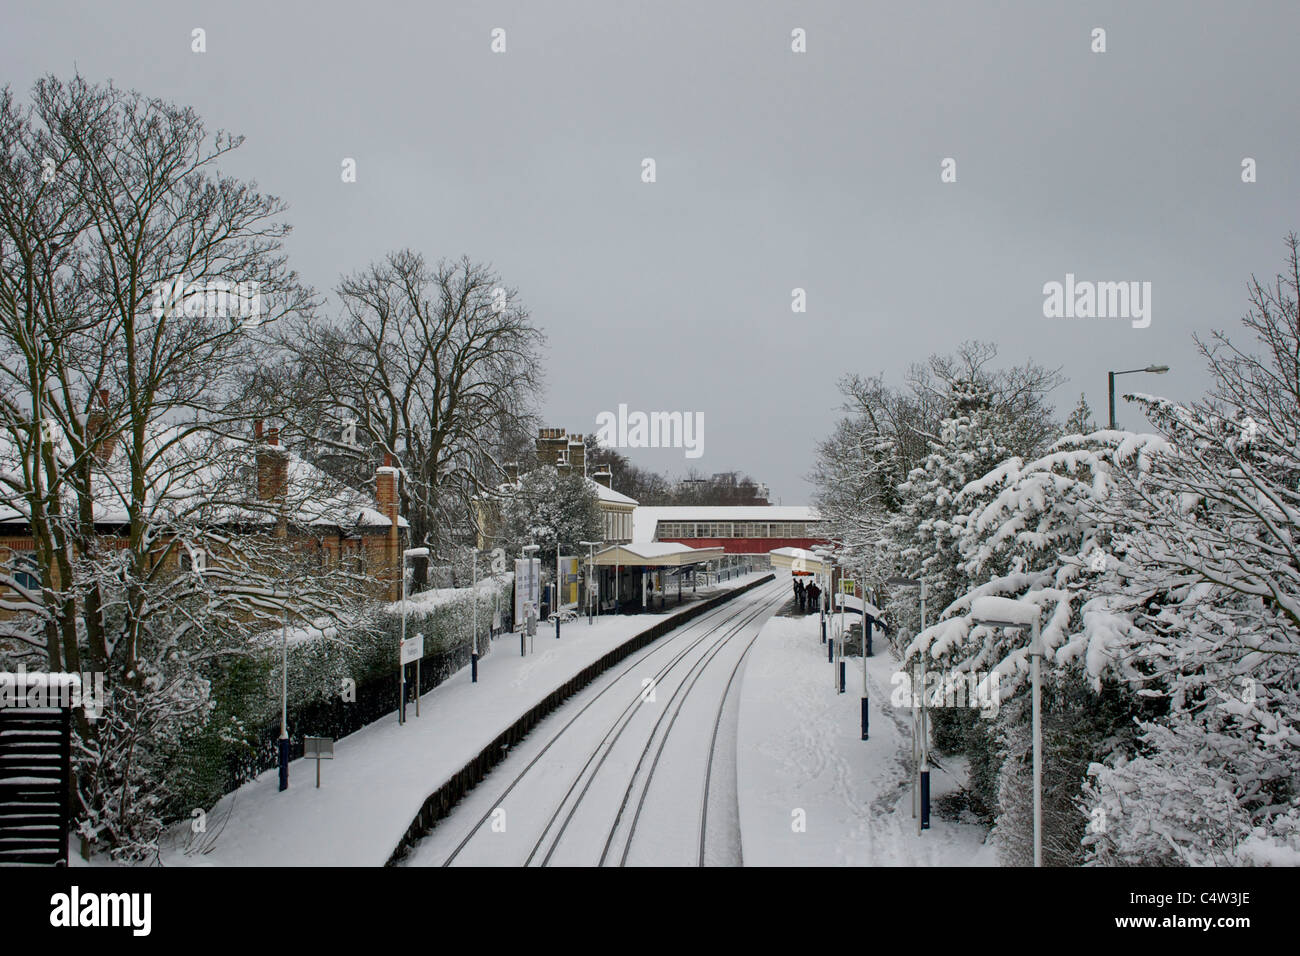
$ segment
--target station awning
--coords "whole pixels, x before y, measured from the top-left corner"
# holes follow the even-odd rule
[[[789,570],[795,573],[820,574],[830,570],[830,565],[814,552],[805,549],[794,547],[784,547],[771,550],[769,554],[773,568]]]
[[[647,542],[612,546],[596,553],[593,562],[596,566],[615,566],[680,567],[703,563],[723,557],[726,551],[721,547],[693,548],[683,544],[667,542]]]

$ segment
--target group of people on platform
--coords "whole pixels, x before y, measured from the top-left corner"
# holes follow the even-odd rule
[[[802,578],[796,576],[794,580],[794,595],[798,610],[805,613],[813,613],[819,610],[819,600],[822,592],[815,582],[810,580],[806,585]]]

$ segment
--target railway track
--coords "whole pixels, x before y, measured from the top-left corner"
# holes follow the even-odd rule
[[[467,856],[477,841],[493,839],[486,825],[514,792],[531,784],[541,788],[543,782],[531,779],[545,772],[554,772],[544,759],[586,715],[600,716],[592,709],[617,700],[609,695],[618,688],[628,693],[626,678],[635,671],[657,665],[649,687],[654,690],[686,669],[672,690],[641,752],[606,840],[601,862],[606,860],[620,826],[628,825],[620,862],[625,862],[662,752],[677,716],[705,670],[736,635],[784,601],[782,585],[775,582],[756,589],[752,599],[741,605],[728,604],[703,615],[626,666],[555,731],[482,812],[440,864],[446,867]],[[567,778],[562,796],[553,805],[523,861],[523,865],[552,865],[555,854],[611,754],[648,698],[643,685],[613,717],[597,723],[598,741],[582,752],[580,769]],[[729,675],[718,714],[712,726],[706,773],[712,773],[722,710],[741,662],[753,641],[752,636]],[[644,781],[632,818],[624,819],[639,776]],[[701,835],[706,831],[707,804],[701,814]],[[710,788],[707,776],[703,788],[705,802],[709,799]],[[658,746],[648,766],[645,762],[658,738]],[[669,722],[662,735],[657,733],[666,718]]]

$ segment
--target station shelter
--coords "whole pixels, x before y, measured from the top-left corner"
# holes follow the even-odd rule
[[[697,575],[706,569],[709,564],[723,558],[725,553],[722,547],[694,548],[680,543],[660,542],[617,544],[596,552],[591,562],[596,573],[600,613],[637,613],[643,610],[665,607],[669,597],[681,603],[685,588],[695,589],[699,582]]]

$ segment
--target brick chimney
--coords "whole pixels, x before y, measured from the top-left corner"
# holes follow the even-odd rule
[[[508,481],[512,483],[517,482],[519,477],[519,464],[516,462],[507,462],[503,466]]]
[[[563,428],[539,428],[536,444],[538,462],[539,466],[556,466],[567,447],[567,438]]]
[[[383,573],[388,583],[388,600],[399,600],[401,595],[402,560],[399,525],[398,483],[398,469],[394,466],[391,454],[386,452],[384,456],[383,465],[377,469],[375,479],[378,511],[390,520],[383,549]]]
[[[585,445],[582,435],[568,437],[567,456],[568,460],[574,474],[585,474]]]
[[[593,480],[607,488],[612,489],[612,473],[608,464],[598,466],[597,470],[590,475]]]
[[[263,422],[259,419],[255,424],[258,497],[259,501],[270,501],[283,500],[287,493],[287,476],[288,454],[278,443],[279,428],[269,428],[263,441]]]
[[[86,423],[85,436],[92,455],[101,463],[106,463],[111,459],[118,437],[107,429],[108,421],[109,391],[101,388],[98,392],[99,404],[89,412]]]

